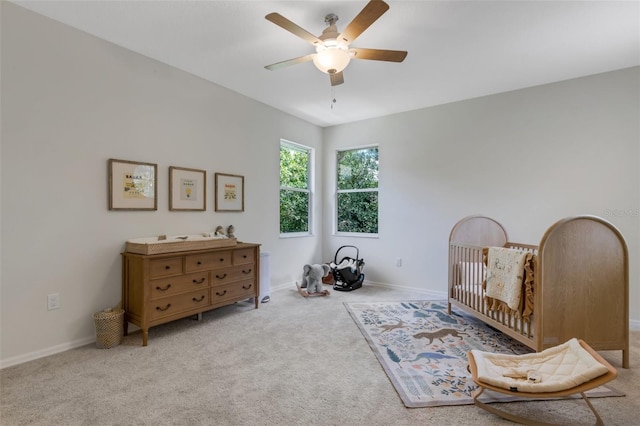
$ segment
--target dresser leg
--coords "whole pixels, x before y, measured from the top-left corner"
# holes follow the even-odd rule
[[[124,336],[128,336],[128,322],[126,318],[125,317],[123,324],[123,334]]]
[[[147,346],[148,340],[148,329],[143,329],[142,332],[142,337],[143,339],[142,346]]]

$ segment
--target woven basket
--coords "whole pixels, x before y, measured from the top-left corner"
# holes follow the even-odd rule
[[[119,345],[122,341],[123,337],[123,326],[124,310],[119,308],[109,309],[94,313],[93,318],[95,323],[96,335],[96,344],[98,348],[105,349]]]

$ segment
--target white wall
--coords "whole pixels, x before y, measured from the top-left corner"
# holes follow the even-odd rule
[[[380,218],[378,239],[326,236],[323,241],[325,257],[332,258],[337,248],[345,244],[357,245],[365,262],[364,272],[367,280],[388,285],[404,286],[439,292],[446,299],[448,239],[451,228],[460,219],[471,214],[485,214],[499,220],[506,228],[512,241],[538,244],[546,229],[559,219],[570,215],[591,214],[604,217],[620,229],[628,244],[630,261],[630,315],[637,323],[640,318],[640,284],[638,264],[640,232],[639,163],[640,67],[618,71],[403,113],[324,129],[324,152],[327,171],[335,168],[335,150],[370,144],[380,145]],[[325,228],[328,235],[333,229],[335,174],[326,174],[325,179]],[[395,267],[395,257],[403,258],[403,266]]]
[[[445,295],[448,231],[460,217],[481,212],[501,220],[515,241],[538,242],[545,229],[562,216],[585,213],[605,215],[608,210],[638,210],[640,196],[638,114],[638,68],[451,104],[330,128],[322,129],[173,68],[128,51],[5,2],[1,2],[1,128],[0,363],[3,367],[93,341],[93,312],[120,302],[120,253],[129,238],[167,234],[197,233],[233,223],[240,239],[262,243],[271,254],[272,288],[291,286],[305,263],[330,259],[341,244],[357,244],[366,262],[366,280],[392,286],[407,286]],[[380,239],[331,237],[334,177],[334,156],[336,149],[374,143],[381,145]],[[278,157],[280,137],[316,148],[315,237],[278,239]],[[129,159],[159,164],[159,196],[157,212],[124,212],[107,210],[107,158]],[[173,165],[208,170],[207,212],[168,212],[168,167]],[[246,176],[245,213],[214,213],[213,208],[213,172],[240,174]],[[636,214],[608,217],[626,236],[631,256],[631,317],[640,320],[638,265],[640,220]],[[46,294],[60,292],[62,309],[46,311]],[[394,267],[394,258],[403,257],[403,267]]]
[[[189,234],[213,230],[216,226],[233,224],[240,240],[262,243],[262,250],[270,252],[273,285],[293,282],[310,259],[321,259],[321,202],[315,200],[317,222],[315,237],[279,240],[279,138],[283,138],[320,149],[322,129],[193,76],[35,14],[7,2],[2,2],[2,39],[1,254],[1,358],[5,366],[94,340],[92,313],[121,302],[120,254],[127,239],[162,234]],[[158,211],[108,211],[107,160],[111,158],[158,163]],[[168,169],[169,165],[207,170],[207,212],[168,212]],[[245,175],[245,213],[215,213],[213,209],[213,172]],[[46,295],[60,292],[62,308],[54,311],[46,311]],[[322,156],[317,155],[316,170],[322,170]],[[318,190],[323,182],[317,177]]]

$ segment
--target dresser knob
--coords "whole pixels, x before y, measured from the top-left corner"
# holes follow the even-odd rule
[[[167,270],[169,270],[171,267],[168,265],[166,265],[165,268]]]
[[[227,292],[227,290],[224,290],[222,293],[218,292],[216,292],[216,295],[219,296],[224,296]]]
[[[197,265],[201,265],[202,263],[203,262],[199,261],[198,260]]]
[[[242,288],[246,290],[251,288],[252,286],[252,284],[247,285],[249,286],[244,285],[241,287],[244,287]]]
[[[248,255],[243,255],[243,259],[244,257],[246,260],[247,256]]]
[[[248,269],[250,270],[242,270],[242,273],[245,274],[250,274],[252,271],[252,269]]]
[[[224,258],[220,258],[219,260],[220,262],[224,262]]]
[[[195,284],[201,284],[206,281],[205,280],[206,278],[204,277],[199,280],[197,280],[195,279],[191,281]]]
[[[205,295],[203,295],[198,299],[194,297],[192,300],[195,302],[200,302],[204,300],[205,299]]]
[[[222,279],[226,278],[227,274],[225,273],[222,275],[216,275],[217,280],[218,279]]]
[[[168,310],[171,306],[171,304],[167,304],[165,308],[161,308],[158,306],[157,305],[156,310],[160,311],[164,311]]]
[[[156,287],[156,290],[161,291],[167,291],[170,287],[171,289],[171,284],[166,284],[168,285],[164,288],[162,288],[159,286]]]

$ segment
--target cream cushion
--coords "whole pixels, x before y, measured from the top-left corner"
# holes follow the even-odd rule
[[[608,368],[599,362],[581,346],[578,340],[574,338],[565,343],[545,350],[541,352],[521,355],[500,354],[471,350],[477,366],[477,381],[513,391],[533,393],[555,392],[572,388],[589,381],[608,372]],[[537,381],[527,379],[527,375],[535,377]],[[523,374],[512,374],[515,372]]]

